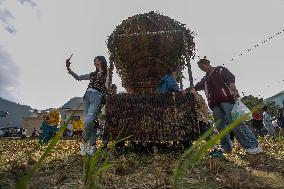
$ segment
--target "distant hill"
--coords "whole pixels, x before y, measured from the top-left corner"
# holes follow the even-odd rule
[[[67,108],[72,109],[82,109],[83,107],[83,97],[74,97],[72,98],[61,107],[61,109],[69,109]]]
[[[32,110],[31,106],[23,105],[17,103],[6,100],[0,97],[0,112],[1,110],[4,111],[9,112],[8,116],[3,118],[1,116],[0,119],[0,128],[2,127],[6,127],[7,125],[15,127],[21,127],[22,122],[22,118],[27,116],[31,116],[33,113],[28,110]],[[61,107],[59,108],[62,109],[62,108],[69,109],[67,108],[74,109],[83,109],[83,98],[81,97],[76,97],[72,98]],[[54,108],[50,108],[45,110],[43,111],[50,111]]]
[[[23,105],[13,102],[6,100],[0,97],[0,110],[6,111],[9,112],[8,116],[4,118],[0,118],[0,127],[4,127],[8,125],[10,126],[19,127],[21,126],[22,118],[22,117],[29,116],[32,114],[29,110],[33,109],[29,106]],[[10,124],[8,123],[12,123]]]

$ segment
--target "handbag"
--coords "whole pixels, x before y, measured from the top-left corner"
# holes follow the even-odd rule
[[[245,116],[244,119],[246,121],[250,120],[252,117],[252,112],[242,103],[240,99],[238,99],[236,100],[231,112],[231,116],[233,121],[234,121],[241,117],[241,116]]]

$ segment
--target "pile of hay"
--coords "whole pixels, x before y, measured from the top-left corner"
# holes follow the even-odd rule
[[[177,67],[181,77],[181,73],[190,59],[194,57],[195,53],[195,44],[193,40],[193,32],[186,28],[185,25],[167,16],[165,16],[155,12],[150,12],[148,13],[135,15],[125,20],[119,25],[115,29],[108,39],[108,47],[110,55],[110,62],[115,64],[118,73],[122,80],[123,87],[125,87],[128,93],[156,93],[157,85],[159,81],[166,73],[169,67]]]
[[[168,68],[173,67],[177,69],[178,75],[182,85],[182,71],[187,67],[189,72],[190,84],[193,84],[189,60],[195,56],[195,44],[193,40],[193,32],[177,21],[168,17],[155,12],[144,13],[130,17],[117,26],[108,39],[108,47],[110,54],[110,81],[114,64],[117,69],[118,74],[122,79],[122,84],[129,93],[107,97],[106,120],[106,125],[112,137],[116,138],[121,133],[120,137],[124,137],[133,136],[131,140],[157,141],[192,141],[199,137],[202,132],[207,129],[208,125],[207,112],[208,109],[202,97],[196,98],[189,94],[184,95],[178,94],[174,95],[170,94],[162,95],[157,95],[157,87],[159,82],[167,73]]]
[[[202,133],[208,129],[208,125],[201,120],[199,118],[197,111],[197,103],[191,94],[177,94],[175,95],[171,94],[164,94],[160,95],[154,94],[121,94],[109,97],[109,101],[106,108],[107,112],[106,117],[106,125],[113,138],[117,138],[120,133],[120,138],[132,136],[131,140],[158,141],[156,142],[167,141],[195,141]]]

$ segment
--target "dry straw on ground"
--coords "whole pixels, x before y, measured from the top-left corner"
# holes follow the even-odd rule
[[[215,159],[213,164],[211,159],[207,156],[198,164],[193,167],[184,181],[188,188],[280,188],[284,186],[284,144],[283,140],[273,140],[261,139],[260,143],[263,148],[264,153],[257,155],[247,155],[240,146],[236,144],[233,153],[220,159]],[[173,188],[171,181],[172,169],[175,161],[179,156],[179,152],[155,152],[157,153],[147,154],[141,154],[129,153],[117,155],[112,153],[112,161],[116,162],[116,166],[100,175],[100,184],[101,188],[113,189],[118,188],[124,189],[125,188]],[[30,183],[30,188],[84,188],[84,180],[83,163],[82,158],[79,154],[79,147],[75,140],[62,140],[57,145],[52,152],[41,169],[34,175]],[[0,154],[0,184],[1,188],[9,188],[13,187],[16,181],[20,178],[24,171],[30,168],[43,152],[45,148],[37,145],[37,141],[33,140],[5,140],[0,139]]]

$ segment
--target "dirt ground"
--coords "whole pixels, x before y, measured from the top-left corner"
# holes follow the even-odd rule
[[[263,153],[256,155],[248,155],[244,151],[238,144],[234,144],[234,149],[232,153],[221,158],[213,159],[207,156],[199,163],[191,168],[187,177],[183,180],[185,184],[185,188],[284,188],[284,138],[277,138],[273,140],[262,138],[260,144],[263,149]],[[119,153],[115,152],[110,152],[110,161],[114,163],[113,167],[99,175],[98,180],[98,188],[116,189],[117,188],[123,189],[127,188],[131,189],[174,188],[171,179],[173,167],[175,162],[180,155],[180,151],[169,150],[166,152],[156,151],[153,153],[140,153],[128,151]],[[85,184],[84,158],[79,155],[79,143],[74,140],[61,140],[52,151],[42,166],[33,176],[30,182],[29,187],[34,189],[39,188],[86,188]],[[37,140],[23,139],[0,139],[0,189],[9,188],[14,188],[15,184],[32,166],[39,158],[45,150],[46,146],[40,146]]]

